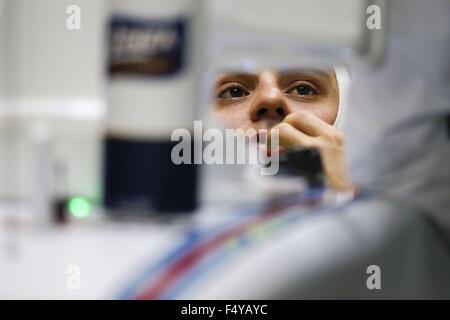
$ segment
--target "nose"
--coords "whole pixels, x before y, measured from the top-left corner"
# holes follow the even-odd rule
[[[255,122],[266,119],[282,121],[289,112],[286,100],[283,94],[277,85],[276,78],[273,74],[267,73],[263,73],[261,76],[255,98],[250,111],[251,112],[250,116],[252,121]]]

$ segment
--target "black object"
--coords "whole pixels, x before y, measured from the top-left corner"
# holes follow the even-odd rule
[[[67,222],[68,221],[68,217],[67,206],[69,199],[67,198],[59,198],[54,201],[53,206],[53,221],[57,224],[63,224]]]
[[[317,148],[309,148],[305,149],[294,149],[280,154],[279,163],[280,165],[279,174],[284,175],[295,175],[304,177],[308,181],[309,187],[322,187],[324,184],[324,176],[320,153]]]
[[[447,132],[449,140],[450,138],[450,114],[448,114],[446,118],[447,128]]]
[[[110,76],[125,75],[131,75],[154,76],[173,75],[181,70],[185,61],[184,53],[186,44],[186,37],[185,35],[187,22],[185,18],[165,19],[145,19],[121,15],[115,15],[110,18],[109,25],[110,34],[109,39],[109,68],[108,72]],[[135,44],[137,38],[141,39],[137,48]]]
[[[174,164],[171,159],[172,148],[179,142],[165,141],[139,141],[108,137],[105,142],[104,157],[105,168],[104,175],[104,203],[108,211],[124,212],[128,213],[137,212],[161,213],[176,212],[189,212],[195,209],[197,202],[197,171],[198,165],[190,164]]]

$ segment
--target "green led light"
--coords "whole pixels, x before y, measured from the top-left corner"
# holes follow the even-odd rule
[[[90,208],[91,208],[89,201],[83,198],[79,197],[76,197],[71,199],[68,203],[68,209],[71,214],[76,217],[83,217],[87,216],[90,212]]]

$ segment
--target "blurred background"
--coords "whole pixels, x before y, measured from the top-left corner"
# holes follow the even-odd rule
[[[184,1],[162,5],[158,2],[136,1],[129,5],[119,1],[44,1],[2,1],[1,92],[1,169],[0,190],[1,198],[8,201],[41,202],[52,207],[77,196],[100,205],[110,193],[131,193],[121,200],[113,195],[105,202],[117,207],[122,200],[131,205],[147,201],[140,190],[136,185],[143,183],[146,168],[141,168],[133,158],[143,156],[133,153],[125,146],[103,147],[117,138],[131,142],[168,142],[174,128],[191,128],[193,119],[207,119],[212,79],[207,76],[225,67],[237,69],[248,68],[249,59],[254,64],[291,68],[297,65],[319,64],[328,65],[336,61],[342,61],[347,52],[362,45],[364,30],[359,30],[363,9],[357,1],[347,1],[326,17],[320,8],[326,4],[313,5],[309,13],[301,13],[308,30],[303,27],[295,30],[292,25],[299,17],[294,15],[281,24],[267,36],[280,43],[271,47],[270,60],[254,55],[260,45],[261,31],[253,31],[268,17],[235,17],[232,2],[225,5],[218,2],[209,4],[198,1]],[[123,26],[149,21],[151,27],[180,28],[179,57],[170,52],[166,53],[170,63],[179,60],[177,70],[152,70],[133,72],[131,67],[114,72],[111,66],[124,57],[113,57],[113,34]],[[321,48],[335,46],[334,51],[323,48],[322,60],[315,61],[306,51],[309,47],[292,42],[292,37],[302,37]],[[137,170],[127,172],[137,178],[125,181],[115,172],[127,165],[120,159],[110,155],[116,148],[118,153],[125,153]],[[147,58],[155,65],[166,63],[155,56]],[[128,184],[125,189],[135,185],[135,190],[118,190],[116,184]],[[269,2],[261,12],[265,15],[273,9]],[[254,46],[249,48],[244,38],[254,38]],[[248,13],[255,3],[249,2],[242,11]],[[288,10],[278,14],[287,18]],[[245,25],[253,20],[256,26]],[[317,18],[311,17],[311,12],[316,12]],[[139,44],[139,34],[134,41]],[[238,34],[234,27],[242,29]],[[309,36],[314,29],[315,37]],[[136,61],[141,57],[130,57]],[[289,48],[294,43],[297,48]]]
[[[32,168],[33,164],[33,137],[35,133],[45,135],[44,140],[51,140],[52,150],[46,155],[60,175],[64,185],[56,188],[62,192],[75,193],[98,199],[100,195],[100,141],[105,113],[103,74],[104,67],[103,40],[105,10],[103,2],[91,3],[87,2],[78,5],[86,5],[82,28],[76,32],[70,32],[66,27],[66,8],[73,3],[54,1],[45,2],[1,1],[1,37],[2,41],[1,52],[2,95],[1,112],[2,151],[1,170],[1,198],[29,199],[38,186],[34,185]]]

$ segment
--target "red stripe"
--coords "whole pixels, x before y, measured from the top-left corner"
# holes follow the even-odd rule
[[[236,237],[244,233],[250,227],[263,221],[268,219],[278,212],[279,213],[292,206],[298,205],[299,203],[270,209],[264,212],[254,220],[249,222],[234,229],[226,231],[198,246],[191,251],[187,253],[162,273],[155,284],[146,289],[138,295],[135,299],[142,300],[147,300],[158,299],[166,289],[177,279],[211,251],[219,246],[227,240],[231,238]],[[301,204],[310,205],[315,204],[315,201],[309,201]]]

